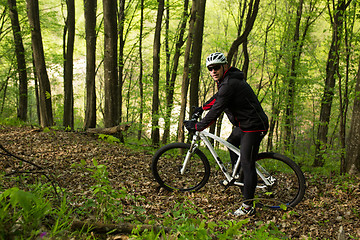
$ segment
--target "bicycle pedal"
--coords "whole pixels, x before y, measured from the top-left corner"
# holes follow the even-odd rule
[[[226,191],[230,186],[233,186],[236,180],[237,179],[233,179],[229,182],[226,180],[224,180],[220,181],[220,184],[224,186],[224,190],[222,191]]]
[[[225,187],[230,183],[226,180],[219,180],[219,183],[223,186]]]

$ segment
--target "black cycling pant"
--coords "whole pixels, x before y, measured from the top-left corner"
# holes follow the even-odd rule
[[[243,195],[245,200],[249,199],[249,201],[245,201],[246,204],[251,205],[254,198],[255,191],[257,183],[257,175],[255,166],[255,162],[257,158],[261,141],[266,133],[265,131],[261,132],[246,132],[242,131],[239,127],[233,128],[233,130],[227,141],[233,145],[240,148],[240,162],[243,173],[244,186],[242,189]],[[235,164],[238,158],[237,154],[230,150],[230,156],[233,167],[235,167]]]

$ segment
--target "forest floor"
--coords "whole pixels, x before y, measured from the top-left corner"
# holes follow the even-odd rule
[[[159,224],[167,211],[175,208],[177,203],[187,200],[193,202],[196,207],[206,213],[208,221],[241,220],[228,213],[240,207],[241,199],[239,189],[233,187],[224,192],[218,181],[218,172],[213,169],[209,182],[198,192],[185,194],[177,193],[170,193],[160,189],[153,179],[150,169],[152,154],[146,151],[135,151],[121,144],[113,144],[102,141],[94,136],[76,132],[51,131],[46,132],[26,127],[0,127],[0,143],[9,151],[45,168],[56,176],[58,185],[64,188],[72,195],[88,195],[88,187],[93,180],[82,171],[73,171],[72,164],[84,161],[91,167],[95,158],[99,164],[106,165],[111,183],[115,189],[126,188],[128,193],[137,196],[143,196],[142,200],[129,200],[128,205],[136,204],[144,209],[143,216],[150,215],[154,219],[159,219]],[[360,178],[326,177],[305,173],[307,184],[306,194],[302,202],[289,211],[262,209],[258,209],[257,214],[250,217],[251,224],[246,225],[248,229],[258,227],[263,223],[268,223],[272,222],[291,239],[339,239],[339,233],[343,239],[360,239]],[[10,171],[15,165],[20,166],[7,159],[0,161],[0,170]],[[146,223],[146,217],[142,221]]]

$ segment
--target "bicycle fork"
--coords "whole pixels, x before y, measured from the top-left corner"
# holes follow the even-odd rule
[[[195,151],[198,147],[198,144],[196,143],[199,137],[196,133],[193,137],[193,138],[190,148],[187,152],[181,169],[180,168],[180,173],[182,176],[185,172],[186,168],[186,166],[189,160]]]

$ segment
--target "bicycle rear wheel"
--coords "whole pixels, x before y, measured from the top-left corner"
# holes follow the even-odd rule
[[[173,143],[164,146],[155,153],[152,160],[151,169],[156,181],[160,184],[160,186],[170,191],[176,190],[181,191],[196,191],[205,185],[209,178],[210,174],[210,166],[207,158],[199,149],[195,149],[187,163],[184,174],[179,173],[181,168],[182,168],[185,157],[191,145],[184,143]]]
[[[259,201],[260,205],[272,208],[282,208],[293,207],[299,203],[303,199],[305,192],[305,178],[299,166],[289,158],[281,154],[265,152],[266,153],[260,153],[256,162],[258,174],[258,180],[257,189],[255,194]],[[263,175],[270,184],[259,177],[259,173]]]

